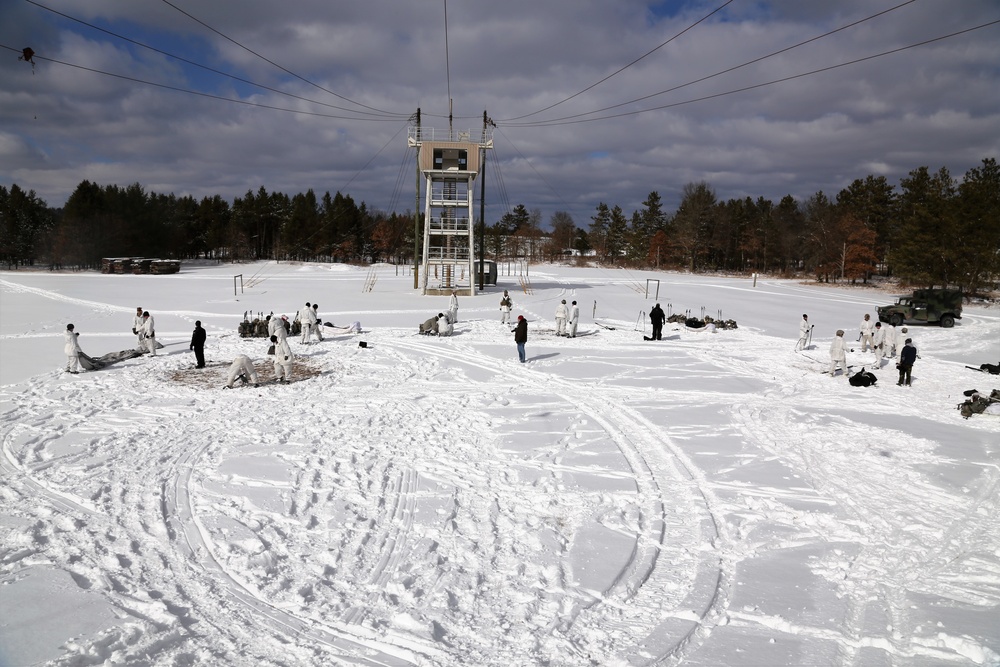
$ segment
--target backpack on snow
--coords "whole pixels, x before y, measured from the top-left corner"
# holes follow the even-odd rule
[[[1000,375],[1000,364],[987,364],[985,363],[980,365],[980,370],[987,372],[994,375]]]
[[[849,378],[849,385],[854,386],[864,387],[873,386],[877,381],[877,377],[873,374],[863,369]]]

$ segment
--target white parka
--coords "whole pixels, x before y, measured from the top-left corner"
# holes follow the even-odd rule
[[[75,332],[68,329],[64,331],[65,344],[64,347],[64,354],[69,357],[78,355],[82,351],[78,342],[78,334]]]
[[[891,324],[890,324],[883,327],[884,335],[884,340],[883,345],[888,354],[893,351],[897,344],[897,329]]]
[[[847,361],[847,341],[845,341],[843,336],[834,336],[833,341],[830,345],[830,359],[833,361]]]
[[[830,350],[830,358],[834,361],[846,361],[847,344],[843,337],[844,336],[835,336],[832,342]]]
[[[884,350],[884,345],[886,338],[886,332],[885,328],[881,327],[874,328],[873,343],[876,346],[882,345]]]
[[[284,365],[286,364],[290,366],[294,358],[294,356],[286,338],[279,337],[275,346],[274,362],[276,365],[280,364]]]
[[[285,339],[287,336],[287,332],[284,325],[285,321],[280,317],[276,316],[272,316],[268,323],[268,336],[274,335],[281,339]]]

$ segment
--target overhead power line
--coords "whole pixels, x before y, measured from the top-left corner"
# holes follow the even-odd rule
[[[407,114],[398,114],[378,109],[350,99],[335,92],[323,86],[303,77],[249,48],[175,5],[168,0],[161,0],[162,2],[233,44],[284,72],[312,86],[347,102],[378,113],[396,116],[404,116]]]
[[[132,76],[119,74],[34,54],[33,59],[53,63],[77,69],[136,83],[211,99],[251,107],[267,109],[301,115],[348,120],[372,122],[398,122],[402,119],[396,117],[368,116],[369,117],[346,116],[293,109],[236,99],[137,78]],[[0,47],[21,54],[24,49],[16,48],[0,43]]]
[[[868,56],[829,66],[765,82],[674,103],[627,112],[590,118],[564,119],[555,119],[547,121],[509,125],[515,127],[544,127],[592,122],[634,115],[676,107],[756,89],[848,66],[922,46],[958,36],[977,30],[999,24],[1000,20],[995,20],[983,24],[919,42]]]
[[[295,99],[326,107],[358,114],[370,113],[339,106],[304,97],[249,80],[227,72],[216,69],[138,41],[48,7],[33,0],[25,0],[30,4],[34,5],[42,9],[95,30],[102,32],[118,39],[215,74],[237,81]],[[401,118],[406,114],[392,114],[392,121]],[[376,112],[382,114],[385,112]]]
[[[631,67],[658,50],[670,43],[706,20],[733,2],[733,0],[728,0],[721,5],[684,29],[649,51],[631,62],[580,91],[560,101],[538,110],[524,115],[509,119],[509,121],[514,121],[533,116],[553,108],[570,100],[592,89],[611,78]]]
[[[599,113],[656,97],[723,75],[787,52],[874,19],[916,2],[916,0],[906,0],[906,1],[887,9],[792,45],[703,77],[654,93],[617,104],[590,111],[550,120],[556,120],[563,121]]]

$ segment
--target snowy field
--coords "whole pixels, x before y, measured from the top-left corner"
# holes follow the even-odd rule
[[[862,317],[891,296],[873,288],[832,288],[807,283],[541,265],[530,268],[530,294],[508,275],[483,295],[462,298],[454,337],[419,337],[416,325],[446,308],[447,298],[416,296],[409,273],[331,265],[191,263],[175,276],[133,276],[15,271],[0,273],[0,665],[409,665],[528,666],[724,665],[953,666],[1000,665],[1000,416],[959,414],[963,390],[1000,388],[1000,379],[964,367],[1000,361],[1000,310],[970,305],[954,328],[908,327],[920,354],[910,388],[898,387],[890,363],[867,389],[826,374],[831,337],[841,327],[854,345]],[[362,335],[327,329],[324,342],[291,344],[297,358],[292,384],[222,389],[228,366],[237,354],[250,355],[265,379],[272,376],[264,339],[241,339],[235,332],[246,311],[293,314],[306,301],[317,301],[323,321],[363,324]],[[163,350],[95,372],[66,375],[62,331],[72,321],[91,357],[134,347],[131,316],[140,305],[153,313]],[[644,342],[640,317],[657,299],[648,277],[667,311],[736,319],[740,328],[710,333],[667,323],[661,342]],[[505,286],[529,322],[528,363],[522,365],[497,306]],[[580,337],[554,337],[554,306],[564,298],[581,303]],[[208,329],[207,368],[197,371],[188,344],[195,319]],[[792,352],[803,311],[816,326],[810,350]],[[847,358],[856,369],[873,359],[858,349]],[[234,296],[234,273],[243,273],[244,291]]]

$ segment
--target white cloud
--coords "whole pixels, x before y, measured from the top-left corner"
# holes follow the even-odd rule
[[[632,212],[650,192],[679,193],[685,182],[707,180],[721,196],[807,197],[820,188],[831,195],[875,164],[892,182],[918,166],[946,166],[957,176],[1000,151],[998,26],[868,61],[731,95],[605,120],[529,128],[512,119],[567,101],[524,120],[539,121],[610,108],[601,117],[672,105],[843,63],[1000,18],[993,2],[915,3],[858,26],[753,65],[633,104],[618,106],[749,61],[882,10],[861,2],[825,4],[774,1],[749,8],[736,2],[621,73],[582,92],[688,27],[718,4],[688,3],[666,18],[641,2],[449,3],[447,53],[443,8],[382,0],[360,4],[244,2],[237,13],[216,5],[181,7],[199,20],[308,81],[294,78],[167,5],[63,0],[52,8],[204,65],[315,101],[358,111],[350,113],[229,80],[137,47],[30,5],[0,10],[0,43],[20,49],[26,34],[37,35],[40,56],[147,81],[314,115],[234,104],[76,69],[39,58],[33,70],[11,56],[0,70],[0,110],[8,125],[0,183],[36,189],[50,204],[58,207],[88,173],[161,191],[234,197],[261,186],[290,193],[341,190],[377,209],[389,207],[406,153],[405,134],[395,135],[419,106],[425,126],[446,127],[450,88],[456,129],[478,129],[484,109],[500,123],[496,151],[487,158],[487,221],[499,219],[504,204],[568,211],[584,226],[599,200]],[[391,121],[345,120],[370,113],[360,105],[395,114]],[[411,194],[396,195],[399,209],[413,207]]]

